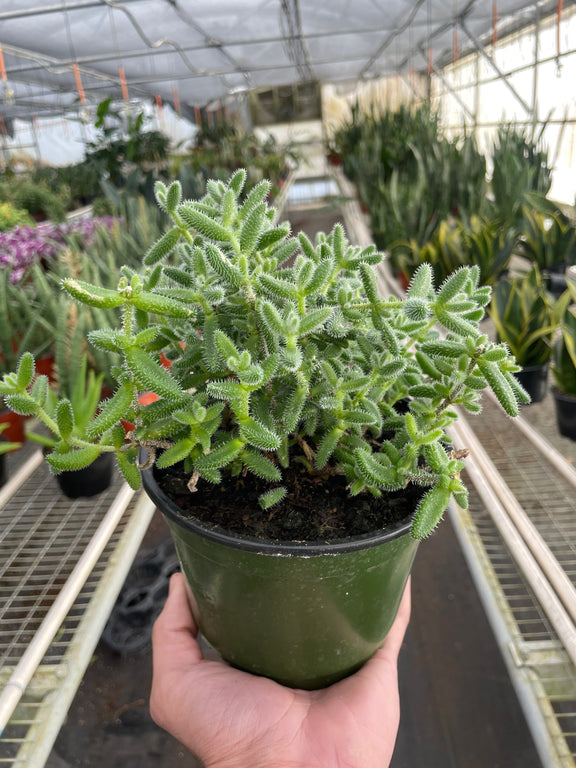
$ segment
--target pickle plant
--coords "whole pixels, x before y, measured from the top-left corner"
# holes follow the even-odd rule
[[[157,203],[172,219],[172,226],[145,254],[141,271],[124,267],[116,290],[66,278],[62,285],[74,299],[97,308],[120,308],[119,327],[92,330],[88,337],[93,347],[121,356],[122,364],[112,370],[117,386],[79,437],[74,432],[70,405],[61,399],[48,423],[46,409],[47,385],[42,376],[34,377],[33,357],[24,354],[17,371],[4,376],[0,389],[11,409],[44,421],[60,437],[48,460],[54,472],[83,468],[103,452],[113,452],[126,479],[134,488],[140,485],[138,450],[143,445],[159,469],[183,461],[193,493],[200,478],[218,484],[226,473],[252,472],[270,484],[259,500],[264,509],[279,503],[290,490],[282,483],[283,470],[296,460],[319,476],[345,475],[350,494],[380,494],[415,484],[425,489],[414,518],[413,535],[420,539],[432,531],[448,505],[451,493],[464,508],[467,494],[459,474],[464,464],[451,448],[446,430],[457,417],[454,405],[478,414],[482,389],[490,387],[509,416],[518,414],[518,403],[529,399],[512,374],[519,369],[505,344],[493,344],[478,328],[491,288],[479,285],[479,268],[462,267],[435,289],[430,265],[420,265],[404,299],[380,296],[375,269],[384,258],[373,246],[362,248],[348,243],[341,225],[311,241],[304,233],[292,236],[289,223],[274,224],[275,211],[265,203],[270,184],[264,180],[243,197],[246,173],[240,169],[226,183],[209,180],[205,196],[197,201],[182,200],[180,183],[156,184]],[[142,391],[152,391],[159,399],[144,406],[139,400]],[[131,422],[135,427],[126,434],[120,420]]]

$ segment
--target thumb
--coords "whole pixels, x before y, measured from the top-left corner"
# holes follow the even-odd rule
[[[198,629],[191,611],[185,579],[181,573],[175,573],[170,580],[169,595],[165,605],[154,625],[152,637],[153,649],[153,664],[155,673],[164,674],[175,668],[179,667],[184,659],[188,665],[196,663],[202,660],[202,652],[196,639]]]

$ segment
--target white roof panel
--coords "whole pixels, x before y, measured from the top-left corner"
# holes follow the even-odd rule
[[[436,67],[450,61],[455,24],[462,54],[479,42],[491,42],[493,0],[2,0],[0,7],[0,39],[7,79],[0,97],[0,113],[6,119],[61,112],[79,100],[78,82],[88,103],[96,104],[107,96],[122,99],[121,67],[124,71],[130,97],[153,99],[157,94],[165,101],[173,101],[176,88],[182,106],[203,106],[238,90],[311,81],[333,82],[374,77],[412,69],[426,71],[429,46]],[[557,0],[497,0],[499,31],[531,21],[538,6],[539,12],[555,11]]]

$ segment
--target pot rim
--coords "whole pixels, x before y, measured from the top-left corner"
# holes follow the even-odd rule
[[[555,399],[567,402],[576,402],[576,396],[565,393],[556,386],[552,386],[552,393]]]
[[[181,527],[215,543],[253,553],[275,556],[294,556],[309,557],[342,554],[368,549],[383,544],[388,543],[409,533],[412,525],[413,516],[384,529],[354,537],[339,539],[329,542],[318,541],[302,542],[269,540],[228,532],[221,528],[210,528],[194,518],[183,517],[180,509],[175,503],[159,486],[150,467],[141,471],[144,490],[165,516]]]
[[[543,371],[544,369],[548,370],[550,366],[550,361],[540,364],[528,365],[522,365],[522,370],[515,373],[516,377],[517,376],[525,372],[536,372]]]

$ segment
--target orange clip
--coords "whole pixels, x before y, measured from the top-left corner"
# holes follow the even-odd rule
[[[0,76],[3,82],[6,83],[7,81],[7,76],[1,45],[0,46]]]
[[[129,96],[127,85],[124,68],[119,66],[119,76],[122,94],[123,99],[128,102]]]
[[[561,44],[561,26],[563,7],[563,0],[558,0],[557,15],[557,56],[560,56]]]
[[[162,121],[163,119],[163,108],[162,99],[159,93],[155,95],[156,107],[157,105],[159,119]]]
[[[73,65],[73,70],[78,94],[80,101],[83,105],[86,103],[86,99],[84,91],[82,84],[80,73],[78,65],[75,61]]]
[[[178,91],[176,87],[177,86],[172,86],[172,91],[174,107],[177,113],[180,114],[181,110],[181,106]]]

